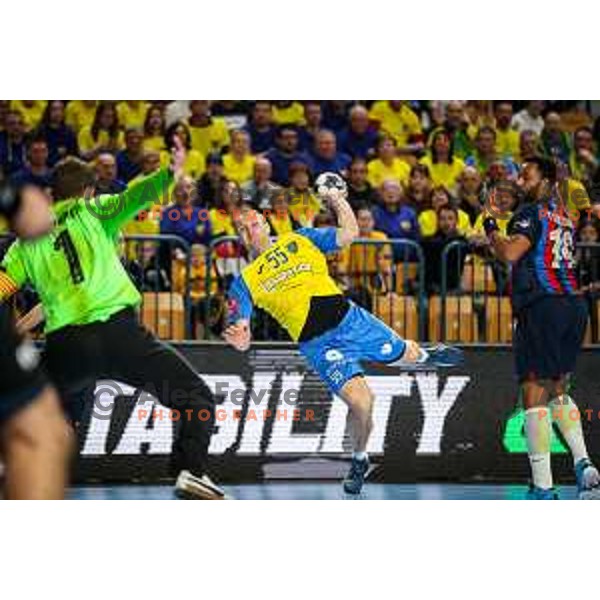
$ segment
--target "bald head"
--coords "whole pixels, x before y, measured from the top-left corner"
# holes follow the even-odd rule
[[[96,167],[96,176],[99,181],[111,181],[117,178],[117,167],[115,157],[111,154],[107,153],[103,153],[97,156],[95,167]]]
[[[254,171],[255,179],[258,183],[269,181],[272,175],[272,166],[270,160],[264,157],[257,157],[255,162]]]

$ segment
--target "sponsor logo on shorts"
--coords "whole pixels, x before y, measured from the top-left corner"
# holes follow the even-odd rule
[[[344,357],[342,352],[338,350],[334,349],[333,349],[326,351],[325,357],[327,361],[332,362],[339,361],[343,359]]]
[[[388,342],[387,342],[382,345],[382,346],[380,351],[383,356],[391,354],[393,347],[392,343]]]

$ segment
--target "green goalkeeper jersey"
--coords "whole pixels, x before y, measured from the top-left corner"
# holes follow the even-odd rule
[[[9,249],[0,267],[15,289],[29,282],[38,293],[46,316],[46,334],[70,325],[81,325],[107,320],[118,311],[128,307],[138,307],[142,298],[131,281],[118,256],[117,241],[120,228],[140,211],[146,209],[167,194],[172,178],[170,171],[161,170],[139,180],[119,195],[105,195],[87,199],[72,199],[59,202],[54,206],[55,228],[48,235],[33,241],[16,241]]]

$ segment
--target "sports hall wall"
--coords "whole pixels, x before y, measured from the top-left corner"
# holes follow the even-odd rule
[[[369,367],[366,372],[375,395],[374,426],[368,448],[377,466],[372,477],[385,481],[478,480],[526,481],[527,471],[525,440],[522,430],[523,414],[519,409],[510,348],[479,346],[466,348],[465,367],[443,372],[399,372],[381,367]],[[211,387],[217,396],[216,429],[210,448],[212,464],[222,481],[259,481],[265,479],[340,478],[349,449],[345,427],[346,407],[338,397],[334,398],[306,366],[293,344],[255,344],[247,354],[240,354],[220,344],[192,343],[178,346]],[[154,403],[153,398],[119,382],[99,382],[79,432],[81,453],[76,469],[77,481],[159,481],[169,478],[169,456],[175,427],[184,415],[176,415]],[[579,404],[592,455],[600,454],[600,396],[597,389],[598,351],[592,348],[582,351],[572,393]],[[553,441],[553,461],[562,477],[569,478],[571,470],[563,444],[557,436]]]

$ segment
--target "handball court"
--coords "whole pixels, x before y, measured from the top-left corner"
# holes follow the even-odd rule
[[[366,484],[362,493],[357,497],[345,495],[340,482],[315,483],[311,482],[270,482],[258,484],[225,485],[224,489],[229,499],[242,500],[443,500],[523,500],[528,489],[526,485],[494,484],[481,485],[477,484],[432,483],[410,484],[390,484],[378,483]],[[68,499],[85,500],[174,500],[173,486],[163,485],[95,485],[72,487],[68,494]],[[576,500],[575,486],[559,486],[560,500]]]

